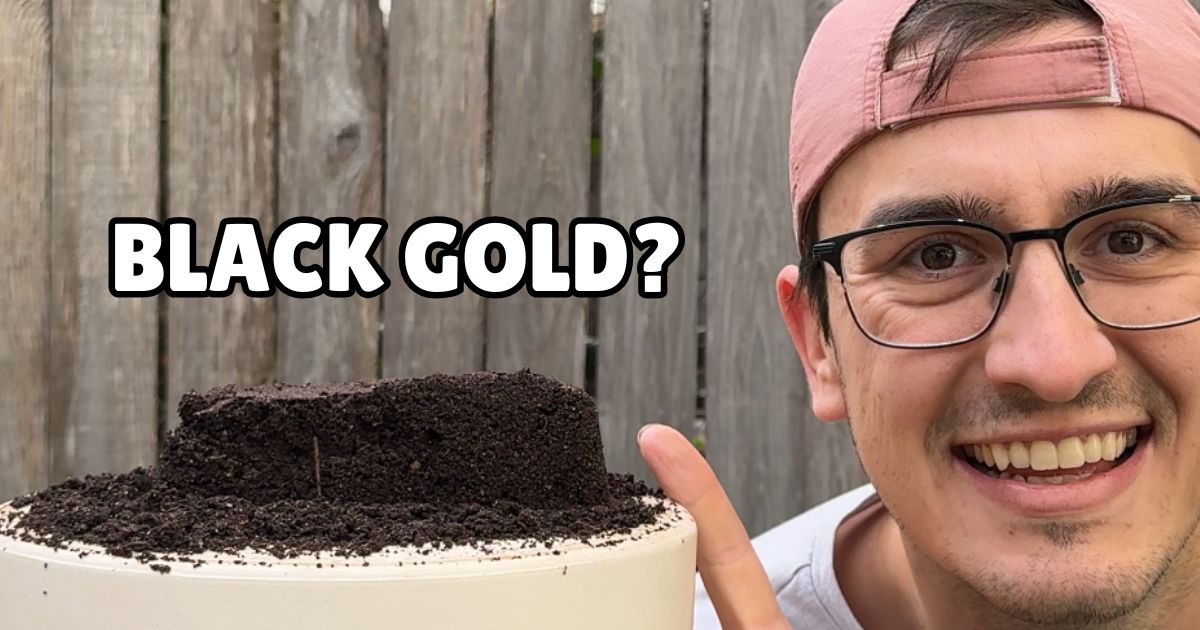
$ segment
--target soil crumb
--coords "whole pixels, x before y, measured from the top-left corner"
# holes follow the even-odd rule
[[[595,402],[584,391],[526,370],[510,373],[482,372],[330,385],[223,386],[202,394],[187,393],[179,403],[181,426],[168,436],[158,465],[115,475],[105,474],[73,479],[13,501],[13,507],[28,510],[7,523],[0,517],[0,533],[56,547],[82,542],[103,547],[111,554],[151,562],[165,555],[184,556],[208,551],[234,553],[248,548],[284,557],[323,551],[345,556],[370,554],[390,546],[486,545],[491,541],[529,538],[542,543],[623,532],[654,522],[664,507],[642,499],[663,494],[628,475],[609,474],[605,469]]]

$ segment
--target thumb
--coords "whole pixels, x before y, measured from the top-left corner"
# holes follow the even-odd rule
[[[692,444],[678,431],[664,425],[652,424],[644,427],[638,434],[638,442],[643,456],[667,496],[687,509],[696,522],[698,534],[698,569],[723,627],[729,630],[742,629],[789,628],[779,608],[772,589],[747,533],[713,471]]]

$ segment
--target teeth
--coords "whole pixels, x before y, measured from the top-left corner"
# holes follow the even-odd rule
[[[1102,458],[1102,443],[1100,437],[1096,434],[1089,435],[1084,445],[1085,461],[1088,463],[1094,463],[1098,461]]]
[[[1000,473],[999,475],[991,474],[1002,480],[1013,480],[1022,483],[1026,483],[1036,485],[1060,485],[1070,483],[1091,477],[1091,473],[1086,473],[1066,475],[1055,475],[1043,476],[1031,475],[1027,477],[1019,475],[1011,475],[1007,473]]]
[[[1109,461],[1115,460],[1117,451],[1116,445],[1117,443],[1115,434],[1110,432],[1104,435],[1102,439],[1102,459]]]
[[[1058,467],[1064,469],[1078,468],[1085,463],[1085,455],[1082,441],[1077,437],[1070,437],[1059,442],[1057,446],[1057,453]]]
[[[1045,441],[963,445],[967,456],[995,471],[1005,473],[1010,467],[1016,470],[1030,469],[1037,471],[1069,470],[1102,460],[1113,461],[1120,457],[1137,443],[1137,428],[1124,431],[1068,437],[1057,442]],[[1043,477],[1028,483],[1055,483]],[[1010,478],[1018,476],[1002,474],[1001,478]],[[1077,478],[1067,474],[1066,481]]]
[[[1010,461],[1014,468],[1025,469],[1029,468],[1030,462],[1028,449],[1023,443],[1015,442],[1009,446],[1009,451]]]
[[[1003,472],[1008,468],[1010,462],[1009,459],[1009,449],[1000,444],[993,444],[990,448],[995,467]]]
[[[1046,441],[1036,441],[1031,444],[1030,451],[1030,460],[1031,468],[1035,471],[1044,471],[1053,470],[1058,468],[1058,460],[1057,449],[1054,443]]]

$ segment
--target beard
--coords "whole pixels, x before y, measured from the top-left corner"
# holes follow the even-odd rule
[[[1036,560],[1027,575],[1015,576],[984,570],[967,575],[954,576],[1005,617],[1035,626],[1066,627],[1110,626],[1125,627],[1140,627],[1156,606],[1149,605],[1166,589],[1159,589],[1171,571],[1174,559],[1180,557],[1191,535],[1175,545],[1157,549],[1137,567],[1089,570],[1087,575],[1067,583],[1038,575],[1050,573],[1038,570]]]
[[[1031,526],[1036,536],[1048,543],[1056,551],[1027,557],[1026,569],[1015,572],[999,570],[993,566],[952,562],[943,554],[929,555],[917,545],[902,521],[889,509],[900,529],[912,569],[943,576],[930,581],[952,589],[956,599],[972,609],[961,618],[987,620],[996,627],[1076,628],[1125,628],[1158,627],[1179,612],[1171,607],[1188,597],[1200,571],[1191,543],[1200,524],[1200,505],[1191,522],[1177,529],[1164,522],[1159,543],[1139,554],[1135,561],[1119,567],[1095,565],[1063,580],[1063,563],[1071,562],[1071,548],[1079,547],[1075,553],[1088,554],[1087,541],[1091,529],[1107,525],[1101,521],[1082,522],[1075,520],[1050,521]],[[1052,404],[1023,388],[982,389],[966,399],[966,405],[953,406],[932,424],[924,437],[929,456],[939,456],[952,436],[966,429],[981,435],[1013,421],[1027,421],[1031,417],[1051,417],[1064,411],[1105,410],[1135,406],[1148,412],[1153,420],[1156,443],[1167,445],[1176,443],[1179,413],[1169,395],[1145,374],[1136,374],[1126,379],[1107,372],[1087,384],[1073,401]]]
[[[938,454],[953,435],[966,431],[977,434],[995,432],[1013,422],[1020,422],[1032,417],[1052,418],[1065,412],[1094,411],[1108,411],[1113,409],[1136,408],[1145,410],[1152,420],[1155,437],[1160,444],[1174,444],[1177,438],[1178,426],[1178,414],[1170,395],[1148,375],[1138,372],[1122,378],[1112,372],[1106,372],[1090,380],[1072,400],[1064,402],[1047,402],[1031,391],[1020,386],[980,387],[966,398],[966,403],[953,405],[932,423],[925,435],[925,447],[929,454]]]
[[[1086,575],[1068,582],[1056,579],[1050,569],[1064,558],[1030,557],[1028,570],[1016,575],[986,569],[964,570],[936,560],[918,547],[900,519],[896,519],[914,573],[939,574],[943,577],[932,580],[936,588],[947,588],[963,606],[963,627],[1032,628],[1047,630],[1054,628],[1159,628],[1175,620],[1176,604],[1194,592],[1200,571],[1192,544],[1200,524],[1200,512],[1182,535],[1170,543],[1158,546],[1135,567],[1089,569]],[[1065,526],[1077,531],[1073,544],[1081,543],[1086,532],[1078,531],[1079,524],[1047,523],[1040,528]]]
[[[1145,610],[1177,558],[1182,556],[1200,520],[1199,513],[1188,528],[1145,553],[1135,566],[1094,568],[1079,579],[1064,582],[1052,578],[1055,563],[1070,562],[1068,549],[1083,545],[1091,528],[1105,525],[1100,522],[1051,521],[1037,526],[1037,534],[1060,551],[1053,557],[1030,557],[1030,570],[1017,578],[984,569],[971,574],[956,576],[1000,612],[1012,619],[1043,626],[1101,626],[1124,620],[1118,625],[1141,625],[1132,621],[1140,610]],[[952,409],[930,428],[928,437],[939,438],[944,432],[960,430],[964,425],[975,428],[1000,426],[1007,422],[1033,416],[1051,417],[1065,411],[1090,409],[1099,411],[1132,406],[1150,413],[1160,443],[1174,444],[1178,427],[1176,409],[1168,394],[1146,374],[1138,372],[1124,378],[1111,371],[1098,376],[1085,385],[1073,400],[1062,403],[1049,403],[1024,388],[1002,391],[988,390],[971,399],[968,407]]]

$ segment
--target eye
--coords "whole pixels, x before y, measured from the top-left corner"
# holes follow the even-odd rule
[[[853,241],[844,254],[845,265],[852,274],[915,281],[940,281],[967,277],[975,272],[1004,262],[1005,248],[1003,241],[988,231],[970,226],[954,225],[915,225],[886,230]]]
[[[1119,230],[1111,233],[1107,239],[1107,245],[1110,252],[1117,254],[1131,255],[1141,252],[1144,245],[1144,239],[1141,233],[1131,230]]]
[[[958,258],[958,254],[954,245],[947,243],[937,243],[920,249],[920,256],[921,262],[928,270],[944,270],[952,267]]]
[[[1110,226],[1101,233],[1097,234],[1092,249],[1094,254],[1126,260],[1140,260],[1146,256],[1154,255],[1162,247],[1168,244],[1171,239],[1155,228],[1146,224],[1126,224]]]
[[[963,271],[965,267],[982,263],[987,258],[973,247],[951,241],[941,237],[914,244],[903,257],[901,265],[917,273],[940,277],[944,274]]]

